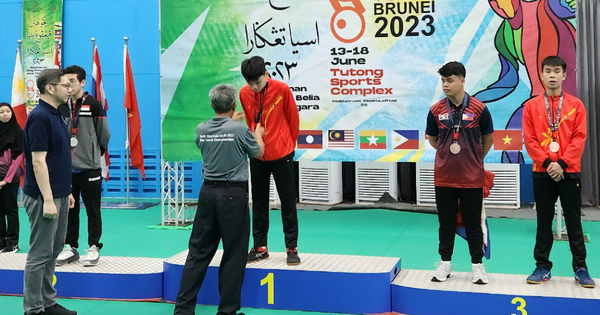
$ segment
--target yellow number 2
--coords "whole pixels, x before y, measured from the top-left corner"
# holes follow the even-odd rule
[[[269,273],[266,277],[261,280],[261,286],[267,284],[267,286],[268,298],[267,303],[271,305],[274,304],[274,275],[273,273]]]
[[[526,303],[524,299],[520,297],[516,297],[510,302],[513,304],[519,304],[517,307],[517,311],[521,311],[521,315],[527,315],[527,311],[525,309]],[[510,314],[513,315],[517,315],[514,313]]]

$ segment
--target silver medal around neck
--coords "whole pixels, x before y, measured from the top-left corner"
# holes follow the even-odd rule
[[[78,141],[76,137],[72,137],[70,141],[71,147],[76,147],[78,143]]]
[[[450,152],[453,154],[457,154],[461,151],[461,147],[460,146],[457,142],[453,142],[450,146]]]
[[[551,142],[549,146],[549,150],[554,153],[557,153],[559,151],[560,147],[559,143],[554,141],[552,142]]]

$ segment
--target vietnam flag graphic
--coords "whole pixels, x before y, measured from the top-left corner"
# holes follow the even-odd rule
[[[522,150],[522,145],[523,141],[522,136],[522,130],[495,130],[493,136],[494,150],[505,151],[518,151]]]
[[[299,130],[299,134],[297,142],[297,149],[322,149],[323,143],[323,137],[322,130]]]
[[[386,149],[387,140],[386,135],[386,130],[362,130],[359,132],[360,138],[360,149]]]

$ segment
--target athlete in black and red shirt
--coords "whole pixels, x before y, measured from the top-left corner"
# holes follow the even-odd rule
[[[481,223],[484,177],[483,159],[493,144],[493,124],[491,116],[485,104],[464,92],[466,70],[460,62],[449,62],[437,71],[442,77],[442,87],[446,97],[432,106],[428,115],[426,133],[432,146],[437,150],[434,171],[434,179],[439,225],[439,252],[441,260],[432,277],[432,281],[445,281],[452,273],[451,258],[453,253],[457,215],[459,208],[465,225],[472,263],[473,283],[485,284],[489,281],[481,261],[484,255]]]

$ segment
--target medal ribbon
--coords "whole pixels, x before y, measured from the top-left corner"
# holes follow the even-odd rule
[[[255,127],[256,129],[256,125],[261,121],[263,110],[263,101],[266,95],[267,90],[268,86],[268,82],[267,82],[261,94],[259,94],[259,101],[260,107],[258,112],[254,119],[255,123]]]
[[[548,96],[547,93],[544,93],[545,107],[546,105],[548,119],[553,138],[553,142],[556,141],[555,133],[558,129],[558,126],[560,122],[560,114],[563,102],[563,98],[564,96],[562,91],[560,95],[559,104],[556,112],[556,116],[554,120],[552,119],[552,115],[548,100]]]
[[[87,96],[86,92],[81,99],[81,104],[77,110],[77,100],[74,105],[71,98],[69,101],[70,108],[72,119],[72,135],[76,137],[77,131],[77,130],[80,113],[81,108]]]
[[[458,122],[455,121],[454,116],[452,112],[451,105],[451,101],[448,97],[447,100],[447,109],[449,114],[452,118],[453,126],[452,125],[453,131],[453,142],[458,142],[459,132],[461,128],[462,121],[463,115],[469,103],[469,95],[465,93],[465,97],[464,97],[462,105],[462,109],[459,114],[459,117]]]

